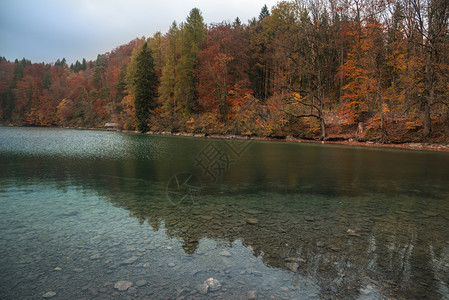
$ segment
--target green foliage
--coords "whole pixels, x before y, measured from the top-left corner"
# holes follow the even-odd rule
[[[149,48],[147,43],[144,43],[142,49],[136,58],[137,65],[134,82],[135,88],[135,112],[137,121],[136,126],[140,132],[144,132],[148,131],[148,120],[150,116],[150,110],[154,108],[155,105],[154,100],[156,96],[157,80],[154,67],[154,62],[151,49]]]
[[[261,21],[265,18],[269,16],[270,16],[269,10],[266,4],[262,7],[260,14],[259,15],[259,21]]]
[[[197,105],[197,79],[195,73],[198,67],[199,61],[200,46],[206,35],[206,26],[203,21],[203,18],[199,9],[195,8],[191,10],[186,22],[183,25],[181,31],[181,56],[175,68],[176,76],[175,80],[174,95],[175,100],[185,115],[189,115],[193,112]]]
[[[180,32],[177,25],[175,21],[172,24],[166,37],[166,49],[164,55],[165,64],[162,68],[161,75],[159,90],[159,96],[163,106],[163,112],[167,115],[174,112],[177,105],[177,100],[175,97],[175,90],[176,80],[177,74],[176,69],[178,62],[178,56],[180,55],[179,42],[179,38]]]

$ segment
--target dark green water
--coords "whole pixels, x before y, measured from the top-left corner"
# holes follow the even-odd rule
[[[0,299],[39,299],[48,292],[57,293],[52,299],[244,299],[253,296],[264,299],[449,299],[449,153],[366,149],[338,146],[206,139],[58,129],[0,127]],[[221,282],[221,288],[203,295],[197,287],[211,276]],[[127,291],[119,291],[113,287],[118,280],[134,283]]]

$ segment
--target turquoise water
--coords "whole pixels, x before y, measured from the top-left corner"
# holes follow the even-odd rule
[[[36,299],[56,294],[52,299],[243,299],[255,297],[261,299],[449,299],[449,154],[434,152],[352,148],[341,146],[208,139],[60,129],[0,127],[0,299]],[[219,280],[221,288],[204,292],[200,286],[210,277]],[[133,285],[123,292],[113,286],[120,281],[129,281]]]

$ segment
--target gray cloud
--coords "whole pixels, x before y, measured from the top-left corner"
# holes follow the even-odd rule
[[[257,17],[263,4],[271,7],[276,4],[276,0],[266,1],[262,0],[246,1],[233,0],[223,1],[215,1],[199,0],[195,1],[127,0],[2,0],[0,15],[0,56],[4,56],[10,60],[25,57],[35,62],[53,62],[60,58],[65,57],[70,63],[83,58],[90,59],[95,59],[98,53],[103,53],[111,50],[120,45],[125,44],[137,37],[150,36],[159,30],[165,34],[173,20],[183,22],[192,8],[197,7],[201,10],[206,23],[218,23],[222,21],[231,21],[238,17],[244,22],[253,17]]]

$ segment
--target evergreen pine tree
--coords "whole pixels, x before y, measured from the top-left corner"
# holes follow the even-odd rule
[[[154,108],[154,100],[156,96],[157,77],[156,76],[154,66],[154,62],[151,50],[146,42],[137,57],[137,67],[134,81],[135,87],[135,103],[136,125],[138,131],[143,132],[148,131],[148,121],[150,114],[150,110]]]
[[[259,15],[259,21],[261,21],[266,17],[270,15],[270,13],[266,4],[262,7],[260,14]]]

